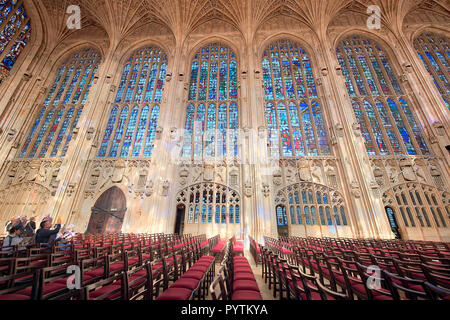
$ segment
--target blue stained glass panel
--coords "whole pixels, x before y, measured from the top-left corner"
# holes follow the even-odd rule
[[[63,140],[66,135],[66,132],[69,126],[72,119],[75,108],[70,108],[66,115],[65,119],[58,134],[55,144],[51,153],[50,157],[56,157],[57,154],[60,146]]]
[[[209,158],[210,156],[211,158],[215,156],[215,146],[216,124],[216,107],[213,103],[208,107],[207,120],[207,124],[206,128],[207,130],[205,140],[205,157]]]
[[[231,60],[230,63],[229,70],[230,68],[229,75],[230,73],[229,79],[230,77],[230,84],[229,86],[230,90],[229,99],[232,100],[236,100],[238,95],[237,92],[237,63],[235,60]]]
[[[39,158],[43,158],[46,154],[56,132],[58,128],[60,122],[64,114],[65,108],[61,108],[58,113],[51,126],[50,127],[49,131],[39,154]]]
[[[197,111],[195,126],[194,135],[194,157],[197,158],[201,158],[203,155],[203,137],[205,129],[205,117],[206,111],[205,106],[206,105],[202,104],[198,106]]]
[[[152,66],[146,90],[146,92],[144,100],[146,102],[150,102],[152,101],[155,85],[157,74],[159,66],[157,62],[154,62]]]
[[[209,83],[209,100],[216,100],[217,98],[217,93],[218,73],[218,62],[216,61],[212,61],[210,66]]]
[[[273,93],[272,77],[271,72],[270,64],[269,59],[265,58],[262,63],[263,73],[264,82],[265,98],[266,99],[270,100],[274,98]]]
[[[148,129],[147,133],[147,137],[144,150],[144,157],[150,157],[152,156],[153,148],[154,148],[153,143],[155,138],[156,132],[157,123],[158,123],[160,109],[159,106],[154,106],[151,113]]]
[[[423,154],[427,155],[430,153],[428,148],[423,137],[422,133],[412,112],[408,104],[404,99],[400,98],[399,101],[402,109],[407,119],[415,137],[416,141],[418,144],[420,149]]]
[[[192,104],[187,107],[187,112],[185,130],[183,147],[182,151],[182,155],[183,157],[187,157],[191,156],[192,150],[192,146],[193,138],[192,140],[194,129],[194,121],[195,109],[193,105]]]
[[[63,148],[61,152],[61,157],[63,157],[66,155],[69,145],[70,142],[72,138],[74,130],[78,124],[78,122],[81,116],[83,109],[84,108],[79,108],[78,110],[75,118],[70,129],[69,133]]]
[[[109,153],[109,157],[117,157],[120,144],[121,144],[124,131],[125,124],[128,117],[129,106],[126,106],[122,108],[116,128],[114,138],[113,137],[111,148]]]
[[[290,103],[289,110],[290,122],[291,124],[293,140],[293,144],[296,156],[304,156],[305,152],[303,142],[302,135],[298,113],[297,107],[294,103]]]
[[[413,155],[417,154],[410,137],[408,130],[407,130],[402,117],[401,118],[400,112],[397,106],[397,105],[392,99],[388,99],[388,104],[392,115],[396,123],[398,129],[405,145],[406,147],[407,153]]]
[[[55,112],[55,108],[53,107],[48,113],[36,139],[29,155],[28,156],[29,158],[33,158],[35,156],[41,142],[49,126]]]
[[[191,68],[191,79],[190,83],[189,100],[194,100],[195,102],[197,95],[197,83],[199,67],[198,61],[193,61]]]
[[[364,104],[366,113],[370,123],[372,127],[372,132],[374,136],[381,155],[385,155],[389,154],[389,152],[385,143],[381,128],[376,117],[375,111],[371,103],[370,103],[366,100],[364,100]]]
[[[286,108],[284,104],[280,103],[278,106],[278,116],[280,131],[282,148],[284,157],[285,156],[292,156],[292,146],[289,129],[288,118]]]
[[[129,150],[131,146],[133,136],[136,128],[136,124],[139,111],[139,107],[134,107],[131,112],[131,116],[129,120],[126,132],[124,138],[123,147],[122,145],[121,157],[128,157],[129,153]]]
[[[198,85],[198,92],[199,90],[198,99],[200,101],[204,101],[206,100],[207,92],[207,88],[208,68],[208,61],[203,61],[201,65],[200,73],[200,77]]]
[[[148,119],[149,112],[149,108],[150,107],[146,106],[142,109],[139,122],[135,138],[134,145],[132,152],[132,157],[139,157],[141,153],[142,146],[145,138],[145,131]]]
[[[164,82],[165,80],[167,69],[167,63],[163,63],[160,68],[159,75],[157,82],[154,101],[157,102],[161,102],[162,98]]]
[[[36,131],[36,130],[39,125],[46,110],[46,109],[47,108],[43,107],[36,118],[35,122],[26,140],[26,141],[21,150],[20,157],[25,157],[26,152]]]
[[[118,112],[118,108],[116,105],[111,111],[110,116],[105,132],[99,151],[98,156],[101,157],[105,157],[108,147],[112,133],[113,132],[115,123]]]
[[[324,122],[323,118],[323,114],[319,105],[317,101],[313,101],[311,106],[312,112],[313,115],[317,133],[320,151],[320,154],[325,155],[329,155],[330,153],[330,149],[327,136]]]

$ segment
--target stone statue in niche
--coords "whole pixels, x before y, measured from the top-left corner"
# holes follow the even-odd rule
[[[125,162],[123,159],[119,160],[115,163],[114,168],[112,179],[113,184],[114,183],[121,183],[124,177],[126,167]]]
[[[252,184],[248,181],[247,181],[244,186],[244,193],[246,197],[251,197],[253,193],[253,191]]]
[[[408,159],[401,159],[400,162],[400,167],[402,171],[402,174],[405,180],[408,181],[414,181],[416,180],[416,176],[411,163]]]
[[[303,159],[299,161],[299,177],[301,181],[311,181],[311,175],[309,167],[309,163],[308,160],[304,159]]]
[[[311,169],[311,173],[313,180],[313,182],[318,183],[322,183],[322,173],[320,164],[319,164],[315,161],[313,161],[312,164]]]

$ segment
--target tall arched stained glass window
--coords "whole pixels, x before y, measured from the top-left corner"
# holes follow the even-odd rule
[[[450,52],[449,41],[447,37],[436,34],[430,32],[426,32],[415,39],[414,46],[419,56],[425,67],[432,77],[435,84],[448,108],[450,109],[450,69],[449,64]]]
[[[90,48],[87,48],[69,56],[56,71],[56,75],[51,87],[50,87],[46,98],[34,121],[20,152],[19,157],[23,157],[34,158],[32,157],[44,158],[48,157],[52,158],[65,156],[70,142],[72,138],[73,130],[76,128],[96,73],[101,62],[101,57],[99,53]]]
[[[269,152],[272,157],[285,157],[331,155],[325,124],[323,110],[317,92],[311,61],[306,51],[298,44],[289,40],[279,40],[269,45],[264,52],[262,62],[265,96],[266,105],[265,109],[269,138]]]
[[[352,36],[343,40],[336,49],[337,57],[345,80],[347,91],[351,99],[354,112],[362,133],[368,154],[372,156],[381,155],[426,155],[430,153],[419,126],[419,122],[413,114],[411,108],[412,102],[405,94],[395,74],[388,57],[383,50],[375,41],[359,36]]]
[[[238,63],[234,52],[225,45],[218,43],[211,43],[198,51],[194,57],[191,66],[190,82],[186,120],[184,141],[182,151],[182,157],[199,159],[208,158],[236,157],[238,153],[238,130],[239,126],[238,107],[238,92],[237,83]]]
[[[163,90],[168,64],[167,56],[159,47],[151,46],[137,49],[126,61],[118,87],[115,102],[111,109],[104,131],[102,142],[97,157],[151,157],[153,150],[153,145],[160,111],[159,106],[162,100]]]
[[[0,84],[5,80],[23,50],[30,40],[31,32],[30,18],[26,14],[22,1],[16,0],[4,0],[0,2]]]

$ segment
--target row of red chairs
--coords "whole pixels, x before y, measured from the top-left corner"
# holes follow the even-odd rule
[[[243,256],[235,255],[233,239],[230,239],[227,243],[225,251],[226,252],[220,268],[216,278],[210,287],[210,290],[213,300],[262,300],[262,297],[252,269],[247,259]]]
[[[83,288],[93,285],[98,285],[101,281],[108,280],[116,283],[118,274],[130,272],[152,262],[153,270],[153,278],[157,277],[159,271],[163,272],[163,265],[167,259],[169,265],[173,265],[173,259],[170,255],[174,252],[182,251],[192,245],[198,246],[199,252],[207,250],[208,246],[200,247],[206,237],[202,235],[185,239],[181,246],[166,242],[155,245],[142,246],[141,242],[126,249],[121,245],[113,251],[113,245],[106,247],[92,247],[88,249],[76,249],[74,254],[65,250],[55,253],[49,253],[23,258],[9,258],[0,260],[7,260],[8,264],[3,270],[9,269],[0,278],[0,299],[51,299],[65,296],[67,287],[66,283],[68,276],[65,272],[69,266],[77,265],[80,269],[81,275],[81,284]],[[145,268],[141,268],[141,273],[145,273]]]
[[[281,299],[284,292],[289,293],[289,282],[294,276],[301,279],[300,283],[309,282],[314,282],[313,278],[317,278],[317,283],[308,285],[303,291],[307,297],[308,288],[316,288],[316,298],[320,296],[319,288],[325,296],[343,299],[351,299],[355,298],[367,300],[428,299],[448,299],[450,291],[450,259],[439,256],[427,256],[423,254],[399,252],[395,250],[387,250],[385,255],[377,255],[364,250],[360,251],[343,250],[339,248],[322,246],[320,251],[316,248],[295,246],[291,247],[294,251],[287,254],[279,249],[280,244],[270,238],[265,249],[270,251],[272,255],[282,260],[286,267],[279,267],[275,270],[276,264],[266,256],[263,263],[263,276],[269,279],[269,286],[274,285],[274,298],[278,292]],[[376,287],[368,284],[375,279]],[[295,266],[300,271],[292,270],[291,265]],[[298,297],[300,290],[296,290]]]

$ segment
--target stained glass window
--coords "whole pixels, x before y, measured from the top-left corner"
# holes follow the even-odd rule
[[[414,42],[414,46],[419,56],[425,67],[432,77],[435,85],[439,91],[447,107],[450,109],[450,86],[449,65],[448,61],[450,53],[448,38],[431,32],[426,32],[417,37]]]
[[[37,116],[22,148],[19,157],[23,157],[34,158],[32,157],[45,158],[64,157],[66,153],[73,134],[73,130],[77,127],[83,108],[85,102],[95,75],[101,62],[101,57],[99,53],[90,48],[87,48],[70,56],[58,67],[54,81],[48,92],[47,96]],[[85,97],[81,103],[79,99],[82,93]]]
[[[430,153],[417,121],[410,108],[411,101],[406,97],[388,58],[381,47],[375,41],[359,36],[353,36],[343,40],[336,49],[337,57],[345,80],[347,91],[352,100],[353,109],[361,130],[368,154],[372,156],[381,155],[415,155],[422,154],[426,155]]]
[[[0,84],[6,79],[21,53],[30,40],[31,34],[31,28],[30,19],[26,13],[22,1],[14,0],[4,0],[0,2],[0,25],[2,29],[0,29],[0,55],[2,59],[0,62]]]
[[[137,157],[151,157],[153,150],[160,110],[159,105],[162,101],[164,84],[166,77],[168,60],[166,55],[159,47],[151,46],[137,49],[126,61],[118,87],[115,102],[111,109],[104,131],[103,139],[97,157]],[[118,110],[123,110],[127,106],[127,114],[118,117]],[[114,131],[115,136],[110,140]]]
[[[269,135],[269,154],[273,157],[285,157],[330,155],[330,149],[324,119],[324,114],[318,98],[311,61],[306,51],[298,44],[289,40],[280,40],[273,43],[264,51],[262,63],[266,106],[266,118]]]
[[[187,108],[184,140],[182,150],[182,157],[199,159],[208,158],[236,157],[238,153],[238,134],[239,122],[237,101],[238,97],[238,86],[237,82],[238,64],[234,51],[220,43],[211,43],[198,51],[194,57],[191,66],[189,93],[188,98],[190,102]]]

